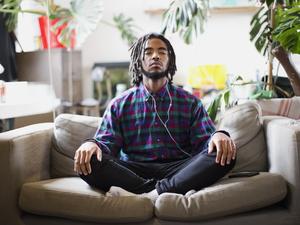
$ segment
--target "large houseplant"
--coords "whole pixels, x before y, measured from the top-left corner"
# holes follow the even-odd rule
[[[290,53],[296,54],[300,54],[300,0],[260,0],[261,4],[260,8],[251,21],[251,29],[250,33],[251,39],[255,44],[256,49],[264,55],[267,55],[269,60],[268,83],[269,89],[273,89],[272,78],[272,73],[273,57],[275,57],[280,63],[286,72],[294,91],[295,95],[300,96],[300,74],[293,63],[291,62]]]
[[[268,98],[273,97],[274,88],[272,75],[273,57],[276,57],[283,67],[287,74],[294,91],[295,95],[300,95],[300,75],[296,68],[291,61],[289,53],[300,54],[300,0],[287,1],[283,1],[269,0],[261,0],[261,5],[258,11],[252,18],[250,36],[258,51],[268,56],[269,62],[269,77],[268,82],[263,86],[267,89],[260,90],[258,94],[253,97],[264,98]],[[162,33],[171,32],[179,32],[185,43],[190,44],[203,30],[203,25],[207,18],[209,10],[209,1],[205,0],[174,0],[164,14]],[[220,105],[229,105],[230,88],[220,93],[211,104],[208,110],[211,117],[216,118],[216,112]]]

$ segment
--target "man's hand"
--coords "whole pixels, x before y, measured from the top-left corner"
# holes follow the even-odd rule
[[[215,147],[217,152],[216,159],[216,163],[220,163],[223,167],[225,164],[225,163],[230,164],[231,160],[234,160],[236,156],[236,148],[235,144],[232,139],[225,134],[221,132],[218,132],[214,134],[211,139],[208,146],[208,153],[211,153]]]
[[[96,143],[90,142],[85,142],[77,149],[74,158],[74,171],[80,174],[82,174],[87,175],[91,173],[91,168],[90,161],[93,154],[97,154],[97,158],[100,162],[102,159],[102,152],[101,150]]]

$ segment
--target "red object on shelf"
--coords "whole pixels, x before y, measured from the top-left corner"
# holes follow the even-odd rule
[[[203,96],[203,91],[201,89],[197,88],[193,88],[193,92],[192,92],[194,96],[199,97],[197,98],[202,98]]]
[[[39,22],[42,44],[43,49],[47,49],[48,47],[48,17],[44,16],[42,16],[38,18]],[[54,31],[51,30],[51,27],[50,29],[50,48],[65,48],[68,47],[59,42],[58,37],[63,29],[67,26],[67,24],[63,24]],[[74,48],[75,46],[76,36],[74,31],[71,36],[71,46],[69,47]],[[52,28],[59,20],[59,18],[55,18],[57,19],[51,19],[50,21],[50,28],[51,26]]]

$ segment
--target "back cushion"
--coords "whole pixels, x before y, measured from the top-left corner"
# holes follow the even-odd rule
[[[51,152],[51,177],[77,176],[77,174],[73,171],[74,163],[74,159],[75,152],[85,139],[94,137],[94,135],[101,121],[101,118],[88,116],[68,114],[60,114],[55,120],[54,134],[53,145]]]
[[[264,116],[271,115],[275,115],[287,117],[292,118],[298,120],[300,119],[300,115],[299,111],[300,107],[300,96],[295,96],[291,98],[282,98],[262,99],[254,101],[260,106],[260,107],[262,111],[262,115]]]
[[[260,120],[260,110],[257,104],[248,102],[234,107],[226,111],[222,117],[219,125],[219,129],[223,129],[229,132],[231,136],[235,142],[237,147],[237,159],[236,164],[233,170],[236,171],[267,171],[267,150],[262,124]]]
[[[234,107],[226,111],[222,117],[218,129],[223,129],[228,131],[235,142],[237,146],[237,161],[233,171],[267,171],[267,155],[266,146],[263,129],[260,119],[259,107],[254,103],[246,103]],[[101,121],[101,118],[87,116],[68,114],[60,114],[55,120],[54,137],[51,155],[51,176],[54,177],[77,176],[77,175],[73,170],[75,152],[85,139],[93,137]]]

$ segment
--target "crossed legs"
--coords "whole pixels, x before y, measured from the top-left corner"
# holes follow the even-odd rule
[[[137,162],[125,162],[104,154],[101,162],[100,163],[94,155],[91,161],[92,173],[88,175],[80,175],[82,179],[92,186],[93,186],[109,193],[107,195],[124,195],[141,194],[153,200],[160,194],[166,192],[170,192],[184,194],[192,189],[199,190],[214,183],[227,174],[233,167],[235,163],[235,159],[231,163],[223,166],[215,162],[215,153],[208,154],[206,150],[205,150],[200,153],[192,157],[173,162],[161,163]]]

